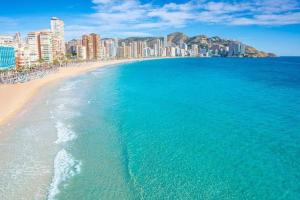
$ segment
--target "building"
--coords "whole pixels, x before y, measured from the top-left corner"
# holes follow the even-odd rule
[[[193,44],[191,48],[191,54],[189,55],[194,56],[196,57],[199,56],[199,46],[197,44]]]
[[[9,47],[13,47],[15,46],[14,43],[14,36],[10,35],[0,35],[0,45],[9,46]]]
[[[48,63],[53,63],[53,49],[52,36],[52,32],[49,30],[44,30],[39,33],[38,38],[39,56],[40,61]]]
[[[21,68],[25,68],[31,66],[32,64],[30,60],[30,53],[28,45],[25,43],[20,43],[18,47],[15,51],[16,63],[16,67],[17,69]]]
[[[52,43],[53,59],[57,60],[61,60],[64,57],[65,53],[65,48],[64,29],[64,22],[58,18],[54,17],[52,17],[51,20],[51,25],[52,39]]]
[[[92,52],[91,56],[92,54],[91,60],[96,60],[100,59],[100,46],[101,48],[100,41],[100,35],[93,33],[91,34],[90,35],[92,43],[91,48],[92,48]]]
[[[111,58],[115,58],[117,56],[118,40],[116,39],[112,39],[108,38],[110,39],[102,39],[100,43],[101,43],[100,48],[100,57],[103,59]]]
[[[87,59],[86,55],[87,57],[87,50],[85,46],[79,45],[81,46],[77,46],[77,52],[76,50],[77,55],[77,59],[82,60],[86,60]]]
[[[89,60],[96,60],[100,59],[101,54],[100,53],[100,36],[97,34],[93,33],[89,35],[83,35],[82,38],[82,46],[86,47],[86,58]]]
[[[28,46],[29,55],[29,59],[31,64],[37,64],[39,60],[39,32],[31,32],[27,34],[27,38],[26,42]]]
[[[72,40],[67,42],[66,45],[66,52],[71,55],[73,56],[74,54],[75,56],[77,51],[78,41],[75,39]]]
[[[240,42],[231,42],[229,45],[229,49],[228,56],[231,57],[241,57],[245,55],[245,45]]]
[[[138,42],[134,41],[132,44],[132,57],[134,58],[138,58]]]
[[[14,68],[16,66],[15,51],[13,47],[4,46],[0,46],[0,70]]]

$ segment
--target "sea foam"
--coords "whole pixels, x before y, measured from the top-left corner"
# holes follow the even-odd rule
[[[66,182],[68,179],[80,173],[81,166],[81,162],[76,160],[64,149],[60,150],[62,151],[59,151],[55,158],[54,163],[54,175],[50,187],[47,200],[55,200],[58,193],[59,195],[61,183],[63,187],[67,185]]]
[[[59,121],[57,121],[55,126],[57,131],[57,140],[54,142],[57,144],[59,144],[67,142],[72,140],[76,138],[76,136],[74,132],[72,131],[70,127]]]

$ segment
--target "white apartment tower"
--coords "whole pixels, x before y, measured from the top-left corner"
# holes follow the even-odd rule
[[[39,58],[39,32],[29,32],[27,36],[27,41],[26,41],[28,46],[29,52],[29,60],[31,64],[36,64],[38,62]]]
[[[39,37],[39,56],[44,62],[48,63],[52,63],[54,58],[53,55],[53,43],[52,38],[53,38],[52,34],[54,34],[50,31],[48,30],[44,30],[40,32]]]
[[[64,56],[65,54],[65,48],[64,29],[64,22],[58,18],[56,17],[52,17],[51,20],[51,27],[53,47],[52,46],[53,53],[53,57],[58,60]]]

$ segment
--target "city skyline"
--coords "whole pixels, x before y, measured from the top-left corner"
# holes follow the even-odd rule
[[[278,55],[299,55],[300,49],[299,45],[300,19],[299,2],[295,0],[288,0],[285,5],[281,5],[281,1],[271,1],[267,0],[257,1],[193,1],[145,1],[129,0],[125,1],[107,0],[98,0],[84,1],[80,0],[73,2],[66,0],[60,1],[42,2],[30,0],[25,2],[18,2],[20,8],[12,8],[13,3],[2,3],[3,8],[0,14],[0,26],[3,28],[0,34],[11,34],[16,32],[20,32],[24,35],[35,30],[44,29],[46,20],[53,16],[57,16],[65,21],[65,32],[66,40],[70,40],[79,37],[85,33],[90,33],[94,32],[100,34],[102,38],[109,37],[115,37],[122,38],[132,36],[164,36],[171,32],[184,32],[189,35],[195,35],[204,34],[210,36],[220,36],[224,38],[238,40],[264,51],[276,53]]]
[[[23,39],[20,32],[9,35],[0,35],[0,47],[2,47],[0,53],[0,69],[7,69],[26,70],[35,67],[40,67],[45,65],[63,65],[69,62],[98,61],[121,59],[155,58],[162,57],[249,57],[253,58],[272,57],[277,56],[272,53],[264,52],[246,44],[241,41],[230,40],[217,37],[209,37],[201,35],[190,37],[180,32],[171,33],[164,37],[131,37],[123,39],[119,38],[101,38],[100,34],[92,33],[85,33],[78,38],[67,41],[65,39],[65,24],[63,20],[57,17],[50,18],[50,29],[46,28],[29,32]]]

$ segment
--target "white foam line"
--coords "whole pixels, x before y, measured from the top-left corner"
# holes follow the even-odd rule
[[[76,80],[78,81],[73,81],[66,84],[62,86],[59,90],[60,92],[64,92],[69,91],[76,89],[76,88],[80,82],[81,81]]]
[[[62,184],[66,185],[66,181],[72,177],[80,173],[81,166],[81,162],[79,161],[74,160],[74,159],[65,149],[61,149],[63,150],[59,151],[55,158],[54,163],[54,174],[51,185],[50,186],[47,200],[55,200],[57,195],[60,191],[60,185]]]
[[[74,132],[70,129],[71,128],[67,126],[63,123],[59,121],[57,121],[55,126],[57,131],[57,140],[54,142],[57,144],[65,143],[72,140],[76,138],[76,136]]]

